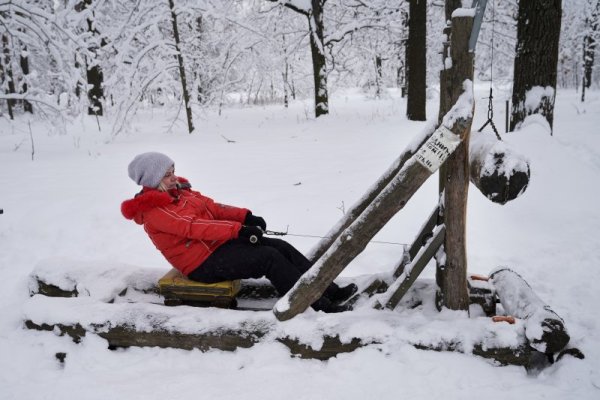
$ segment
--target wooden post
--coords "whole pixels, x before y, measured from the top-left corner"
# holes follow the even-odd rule
[[[466,237],[466,212],[469,178],[469,150],[470,124],[466,130],[464,139],[446,162],[445,171],[439,173],[444,185],[444,214],[446,229],[446,234],[444,243],[445,257],[444,264],[438,266],[437,281],[439,288],[437,303],[439,307],[445,307],[456,310],[468,310],[469,304],[469,295],[467,281]],[[452,66],[450,70],[443,71],[446,75],[446,93],[450,95],[450,100],[445,104],[455,104],[463,90],[463,81],[473,79],[473,54],[469,52],[468,45],[473,23],[473,16],[454,16],[452,22],[450,52]]]

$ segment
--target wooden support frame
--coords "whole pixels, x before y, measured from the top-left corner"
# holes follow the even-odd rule
[[[444,117],[443,123],[419,148],[405,163],[402,167],[358,217],[345,228],[328,249],[300,279],[293,288],[276,303],[274,310],[276,317],[282,321],[287,320],[302,312],[318,299],[327,287],[352,260],[361,252],[375,235],[397,212],[401,210],[416,191],[439,167],[455,150],[464,139],[468,138],[473,116],[474,104],[472,92],[472,57],[466,57],[471,60],[470,68],[456,68],[461,74],[456,74],[452,80],[458,94],[454,99],[453,106]],[[468,35],[454,35],[454,40],[459,42],[453,48],[466,49],[468,55]],[[472,23],[472,17],[453,18],[461,26],[468,27],[468,34]],[[468,306],[468,296],[465,271],[465,292]],[[466,113],[464,108],[470,108]]]

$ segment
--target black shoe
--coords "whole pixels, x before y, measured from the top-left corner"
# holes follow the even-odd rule
[[[351,311],[351,307],[346,305],[337,304],[332,302],[325,297],[322,297],[318,300],[312,304],[312,308],[317,311],[322,311],[326,313],[338,313],[347,311]]]
[[[352,283],[340,288],[332,295],[328,297],[330,301],[337,303],[342,303],[346,301],[352,297],[358,290],[357,284]]]

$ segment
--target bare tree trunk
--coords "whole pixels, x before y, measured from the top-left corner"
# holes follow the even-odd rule
[[[23,50],[20,57],[20,64],[23,75],[24,81],[22,85],[22,93],[27,95],[28,90],[27,77],[30,73],[29,66],[29,59],[27,55],[27,49],[25,46]],[[23,106],[25,112],[33,113],[33,108],[31,103],[27,100],[23,100]]]
[[[426,0],[410,0],[409,17],[409,29],[407,51],[407,115],[408,120],[421,121],[426,120],[426,17]]]
[[[584,37],[583,52],[583,69],[582,92],[581,102],[585,101],[585,90],[590,88],[596,48],[597,47],[596,36],[599,29],[600,21],[600,1],[596,1],[596,8],[592,12],[591,19],[586,19],[586,27],[589,29]]]
[[[376,86],[376,91],[375,95],[376,99],[381,97],[382,87],[382,59],[380,55],[375,56],[375,64]]]
[[[510,130],[514,129],[523,122],[528,115],[539,113],[543,115],[552,130],[556,87],[558,55],[562,10],[561,5],[563,0],[540,0],[536,1],[520,1],[518,13],[516,55],[514,65],[514,78],[512,98],[512,106]],[[535,88],[541,92],[536,94],[530,91]],[[526,104],[526,100],[530,103],[535,100],[536,105]],[[538,98],[526,98],[535,94]]]
[[[3,34],[2,39],[3,59],[0,65],[2,76],[2,81],[6,83],[7,89],[7,94],[15,94],[16,92],[15,88],[13,70],[12,72],[10,53],[8,36]],[[7,99],[7,108],[10,120],[14,120],[14,109],[16,102],[14,99]]]
[[[177,21],[177,16],[175,11],[174,0],[168,0],[171,13],[171,18],[174,38],[175,42],[176,56],[178,62],[180,79],[182,87],[182,92],[186,114],[188,129],[190,135],[194,130],[191,106],[190,97],[189,92],[187,88],[187,84],[183,59],[181,52],[180,39]]]
[[[312,9],[308,16],[310,43],[313,69],[315,101],[315,116],[318,117],[329,113],[328,100],[327,79],[326,62],[324,46],[324,39],[323,10],[322,0],[312,0]]]
[[[103,90],[103,74],[97,59],[97,52],[98,48],[94,47],[88,49],[94,58],[86,60],[86,79],[89,87],[87,93],[89,104],[88,111],[88,115],[103,116],[103,108],[102,99],[104,95]],[[92,5],[94,0],[82,0],[81,2],[75,5],[75,10],[78,12],[82,12]],[[98,36],[100,35],[94,25],[94,20],[87,18],[87,29],[90,34],[94,36]],[[78,96],[80,95],[79,86],[75,89]],[[102,45],[106,44],[102,39]]]

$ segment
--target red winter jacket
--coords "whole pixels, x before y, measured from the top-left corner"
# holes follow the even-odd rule
[[[145,230],[156,247],[172,265],[186,276],[203,263],[217,248],[230,239],[237,238],[242,224],[249,210],[216,203],[211,199],[191,189],[187,180],[179,177],[180,188],[165,192],[146,187],[132,199],[124,201],[121,206],[121,211],[125,218],[134,220],[138,224],[143,225]]]

